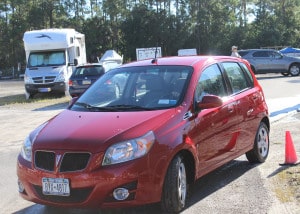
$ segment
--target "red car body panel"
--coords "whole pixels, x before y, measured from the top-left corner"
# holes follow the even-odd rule
[[[261,88],[254,76],[254,87],[242,93],[223,100],[222,106],[203,110],[195,115],[193,102],[194,92],[202,69],[211,64],[224,61],[244,62],[250,70],[249,62],[239,59],[228,57],[207,57],[192,56],[188,57],[174,57],[157,59],[156,65],[186,65],[193,66],[195,71],[187,88],[187,92],[181,105],[174,108],[152,111],[114,112],[85,112],[66,110],[50,120],[37,135],[31,151],[50,150],[62,156],[66,151],[71,152],[85,151],[90,153],[91,157],[85,169],[79,172],[60,172],[58,167],[61,159],[57,160],[53,172],[44,171],[36,167],[34,161],[30,163],[18,155],[17,174],[25,189],[25,193],[20,193],[23,198],[37,203],[68,207],[116,207],[141,205],[160,201],[164,179],[169,165],[174,156],[180,152],[185,151],[190,154],[194,162],[194,179],[197,179],[227,162],[243,154],[252,148],[257,128],[261,120],[268,117],[268,111]],[[154,144],[149,153],[142,157],[134,160],[114,165],[102,166],[103,157],[106,150],[112,144],[144,135],[149,129],[153,131],[156,138]],[[54,197],[42,195],[41,190],[42,177],[57,178],[65,178],[69,179],[72,191],[86,196],[75,200],[66,197]],[[112,191],[116,188],[127,184],[132,186],[133,200],[117,201],[112,199]],[[122,67],[151,65],[151,59],[120,66]]]

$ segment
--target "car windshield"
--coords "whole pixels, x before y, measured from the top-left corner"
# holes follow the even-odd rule
[[[145,66],[143,67],[127,67],[114,69],[106,73],[100,78],[74,103],[70,109],[76,111],[139,111],[163,109],[175,107],[181,103],[184,97],[187,86],[190,80],[193,68],[188,66]]]
[[[29,57],[28,64],[29,67],[35,67],[52,66],[64,65],[66,64],[65,57],[65,52],[63,51],[53,51],[51,52],[41,52],[31,53]]]

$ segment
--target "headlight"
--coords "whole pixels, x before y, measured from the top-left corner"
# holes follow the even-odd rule
[[[57,77],[56,76],[55,82],[64,82],[65,80],[64,72],[60,72]]]
[[[33,82],[32,78],[29,76],[25,74],[24,76],[24,80],[25,84],[32,84]]]
[[[29,136],[27,136],[23,143],[23,145],[21,149],[21,156],[26,160],[30,162],[32,161],[32,141],[31,141]]]
[[[33,133],[34,133],[33,137],[30,135],[28,135],[25,139],[21,148],[21,150],[20,155],[26,160],[30,162],[32,162],[32,146],[35,139],[41,130],[46,126],[47,122],[45,123],[44,123],[35,129]]]
[[[155,138],[154,133],[151,131],[144,135],[144,136],[115,144],[109,147],[105,153],[102,165],[108,165],[120,163],[132,160],[138,158],[139,158],[147,154],[150,150],[155,140]]]

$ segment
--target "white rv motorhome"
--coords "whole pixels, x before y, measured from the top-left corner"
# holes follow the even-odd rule
[[[43,30],[26,31],[23,38],[27,64],[24,77],[26,98],[32,98],[37,93],[57,92],[68,94],[68,81],[76,65],[86,63],[86,58],[85,35],[77,32],[73,29],[41,29]]]

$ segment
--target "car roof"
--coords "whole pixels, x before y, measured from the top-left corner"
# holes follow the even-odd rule
[[[240,49],[242,50],[238,50],[241,51],[278,51],[274,49]]]
[[[78,67],[82,67],[95,66],[102,66],[102,64],[98,63],[84,63],[86,64],[82,64],[75,66]]]
[[[238,61],[240,62],[245,60],[236,57],[224,56],[169,56],[171,57],[166,57],[156,58],[156,60],[152,59],[143,60],[139,61],[132,62],[122,65],[121,67],[141,66],[158,65],[174,65],[193,66],[196,64],[204,64],[208,63],[210,64],[215,62],[226,61]]]

